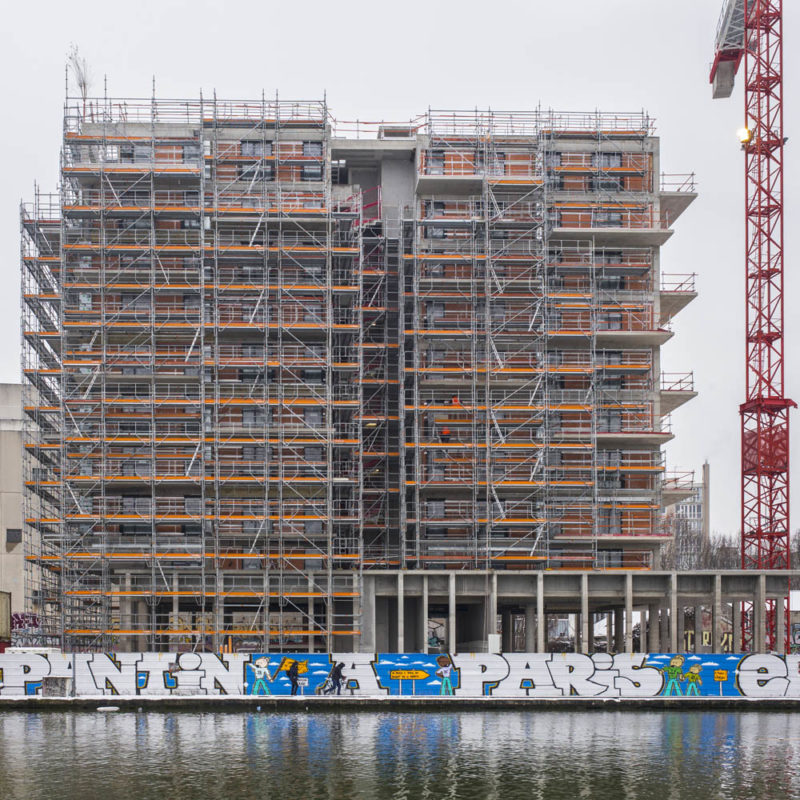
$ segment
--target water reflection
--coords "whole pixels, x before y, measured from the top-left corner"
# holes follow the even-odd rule
[[[720,798],[800,798],[800,715],[763,712],[730,713],[660,712],[498,712],[402,713],[143,713],[0,713],[0,799],[35,798],[167,798],[203,796],[217,798],[437,798],[549,798],[654,798],[658,800]]]

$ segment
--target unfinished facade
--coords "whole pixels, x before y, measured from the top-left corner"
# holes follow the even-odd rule
[[[670,338],[670,320],[694,295],[693,275],[662,275],[658,250],[695,193],[692,180],[664,184],[651,119],[637,115],[469,112],[430,112],[412,124],[377,126],[356,136],[331,118],[325,103],[72,99],[66,104],[60,193],[40,196],[22,209],[27,541],[30,609],[41,619],[42,639],[78,650],[207,648],[343,651],[360,648],[363,571],[653,568],[663,536],[664,465],[661,447],[671,436],[668,413],[693,395],[690,376],[662,376],[659,347]]]

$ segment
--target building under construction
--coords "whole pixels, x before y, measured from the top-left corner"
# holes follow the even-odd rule
[[[41,640],[76,650],[171,650],[185,648],[347,651],[376,646],[375,629],[404,631],[403,581],[421,576],[486,575],[487,587],[500,571],[657,569],[664,505],[680,497],[680,481],[666,475],[661,446],[672,437],[668,413],[694,395],[691,375],[663,375],[659,348],[671,337],[671,318],[695,296],[693,275],[664,275],[658,253],[695,193],[692,179],[663,177],[652,122],[645,114],[432,111],[408,124],[336,123],[324,102],[196,100],[71,99],[66,102],[59,193],[38,195],[21,209],[28,609],[39,620]],[[397,597],[374,597],[380,579],[400,586]],[[480,632],[466,631],[458,641],[478,641]]]

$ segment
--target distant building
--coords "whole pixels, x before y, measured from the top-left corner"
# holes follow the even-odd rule
[[[699,562],[710,542],[710,466],[707,461],[703,464],[700,482],[694,482],[686,486],[687,497],[667,507],[665,517],[667,528],[673,538],[673,554],[674,564],[664,566],[682,570],[699,568],[703,565]]]

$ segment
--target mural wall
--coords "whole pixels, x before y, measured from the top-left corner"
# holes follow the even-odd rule
[[[571,653],[541,654],[510,653],[504,654],[271,654],[143,653],[110,654],[0,653],[0,697],[41,695],[45,678],[73,678],[71,692],[79,696],[249,695],[254,696],[286,695],[507,697],[536,698],[584,697],[591,698],[708,697],[800,698],[800,655],[596,654],[592,656]]]

